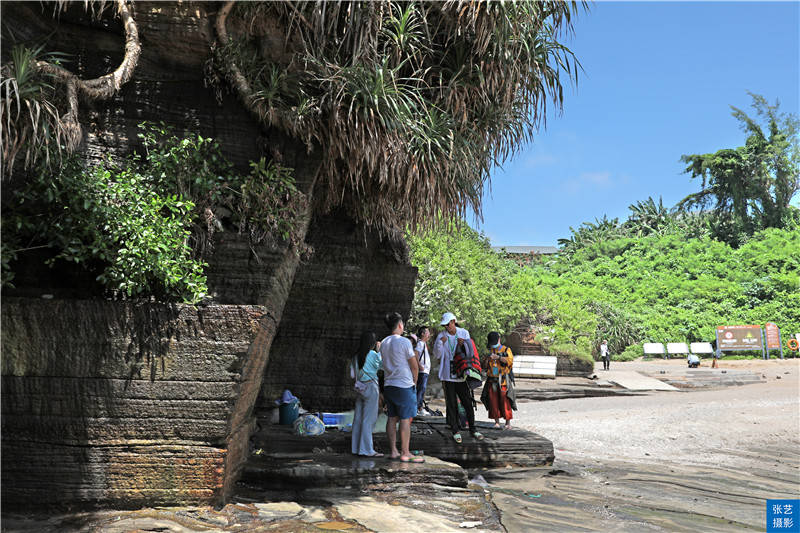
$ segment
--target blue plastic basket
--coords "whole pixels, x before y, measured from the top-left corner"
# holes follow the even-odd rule
[[[322,420],[325,426],[339,426],[344,424],[344,414],[328,413],[322,413]]]

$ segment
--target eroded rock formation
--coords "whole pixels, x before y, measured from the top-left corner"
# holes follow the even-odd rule
[[[218,233],[209,271],[209,286],[215,299],[211,305],[195,306],[65,299],[79,293],[66,277],[52,276],[40,287],[36,277],[19,276],[17,294],[38,298],[2,296],[2,496],[5,508],[46,505],[131,507],[179,503],[222,503],[230,493],[248,452],[248,440],[255,426],[253,412],[271,353],[280,361],[292,360],[299,369],[316,368],[325,373],[339,372],[343,354],[351,351],[362,327],[379,328],[381,314],[389,309],[408,312],[415,273],[398,246],[371,235],[345,218],[317,218],[309,241],[318,253],[306,266],[289,245],[257,248],[233,233]],[[84,126],[82,153],[91,162],[111,154],[128,154],[136,145],[136,127],[142,120],[163,121],[180,132],[192,132],[215,138],[230,161],[243,169],[251,159],[279,154],[283,165],[293,168],[298,189],[311,196],[320,162],[306,146],[259,126],[231,95],[222,95],[221,104],[204,82],[204,67],[213,37],[214,3],[136,2],[133,7],[143,45],[135,75],[112,100],[82,104],[79,118]],[[77,72],[93,77],[118,64],[123,54],[121,29],[111,16],[95,22],[77,5],[55,19],[39,3],[2,3],[3,23],[15,28],[19,40],[34,40],[52,34],[47,46],[71,54]],[[322,408],[344,391],[341,379],[315,397],[317,381],[307,388],[308,371],[284,373],[281,364],[271,366],[267,392],[285,384]],[[297,221],[302,236],[315,215],[309,211]],[[295,332],[314,335],[297,350]],[[324,312],[334,318],[321,328],[317,318]],[[273,348],[273,340],[280,327],[282,340]],[[38,299],[45,292],[55,299]]]

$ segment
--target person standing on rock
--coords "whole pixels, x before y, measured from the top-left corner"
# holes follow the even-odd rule
[[[386,428],[392,459],[408,462],[423,463],[425,458],[411,455],[410,448],[411,421],[417,411],[417,399],[415,386],[418,376],[419,366],[411,341],[403,336],[404,324],[401,315],[395,312],[386,315],[385,320],[391,334],[382,340],[380,350],[384,367],[384,399],[387,406],[388,418]],[[401,448],[398,452],[396,439],[399,431]]]
[[[417,335],[418,339],[415,349],[415,354],[418,360],[419,366],[419,371],[416,388],[417,392],[417,415],[423,415],[424,397],[430,371],[431,367],[431,361],[427,343],[430,337],[430,331],[428,327],[423,326],[418,329]]]
[[[604,370],[610,370],[610,356],[607,341],[603,340],[600,346],[600,356],[603,362],[603,366]]]
[[[500,429],[499,419],[504,417],[505,421],[504,429],[511,429],[511,421],[513,417],[512,409],[516,409],[514,391],[511,371],[513,367],[513,354],[509,347],[500,344],[500,333],[492,331],[487,335],[487,347],[490,351],[486,357],[484,366],[487,371],[487,379],[480,399],[489,412],[489,417],[495,420],[495,428]]]
[[[459,400],[465,411],[469,428],[473,437],[477,440],[483,440],[483,435],[476,431],[472,393],[466,381],[466,376],[459,376],[451,364],[457,348],[466,350],[470,352],[474,351],[469,333],[466,329],[458,327],[454,313],[445,312],[440,323],[446,328],[437,337],[433,347],[434,355],[439,361],[439,377],[444,388],[446,405],[446,417],[447,423],[451,430],[455,441],[460,444],[462,440],[459,421],[458,406]]]
[[[374,457],[380,457],[384,455],[375,451],[373,445],[373,429],[378,417],[378,403],[379,399],[378,372],[382,367],[382,357],[375,349],[376,345],[376,338],[374,333],[370,331],[364,331],[361,336],[358,350],[354,359],[352,369],[352,375],[356,381],[356,401],[352,426],[351,449],[354,455]]]

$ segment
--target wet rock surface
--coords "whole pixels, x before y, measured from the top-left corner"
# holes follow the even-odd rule
[[[778,446],[767,450],[751,450],[743,453],[759,460],[759,467],[736,471],[720,467],[662,463],[635,464],[612,460],[596,463],[557,460],[551,468],[538,468],[488,471],[483,473],[491,487],[493,501],[500,511],[504,527],[509,531],[695,531],[718,532],[745,530],[764,530],[766,522],[766,498],[797,498],[800,457],[796,447]]]
[[[45,518],[36,518],[8,515],[3,517],[3,531],[26,533],[53,533],[92,532],[115,533],[162,531],[181,532],[217,531],[221,532],[264,531],[297,532],[342,531],[362,532],[367,531],[451,532],[456,531],[503,531],[499,516],[491,501],[491,495],[480,487],[463,488],[443,486],[431,483],[392,483],[369,486],[362,489],[309,489],[300,493],[275,493],[275,501],[251,501],[243,497],[219,510],[209,507],[153,508],[125,512],[113,511],[62,515]]]
[[[249,460],[238,486],[242,489],[238,494],[251,493],[261,490],[269,491],[278,489],[301,490],[306,488],[346,486],[363,487],[374,484],[385,483],[432,483],[454,487],[467,487],[467,476],[465,471],[457,465],[429,456],[424,463],[404,463],[391,459],[387,456],[373,458],[353,456],[354,455],[326,452],[311,453],[311,457],[272,457],[261,454]]]

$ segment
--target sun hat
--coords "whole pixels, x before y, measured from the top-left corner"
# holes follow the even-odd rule
[[[445,325],[449,324],[450,321],[455,320],[456,320],[456,316],[453,313],[449,312],[445,312],[442,317],[442,319],[440,323],[440,325]]]

